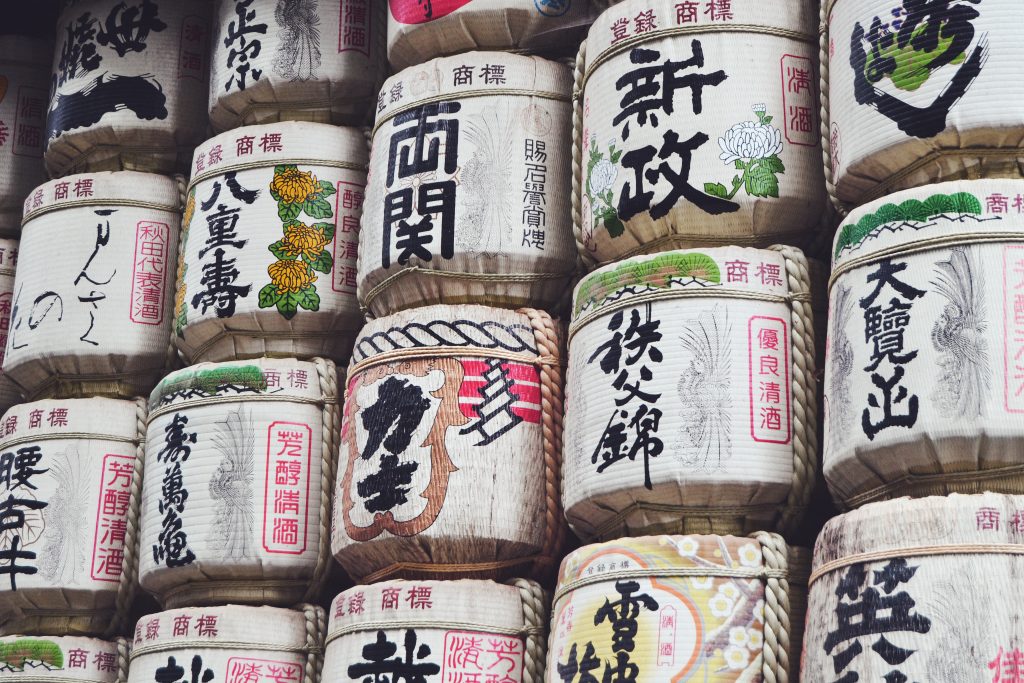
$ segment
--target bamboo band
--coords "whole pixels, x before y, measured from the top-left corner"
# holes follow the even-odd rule
[[[172,412],[212,405],[227,403],[262,402],[270,402],[293,403],[318,406],[327,403],[336,403],[337,399],[327,399],[323,397],[307,397],[277,394],[240,394],[232,395],[213,396],[195,399],[187,399],[179,403],[171,403],[150,409],[149,417],[150,421],[162,415]]]
[[[980,493],[986,491],[1016,494],[1024,489],[1024,463],[973,471],[926,474],[906,474],[885,484],[852,496],[841,496],[840,489],[835,489],[841,506],[846,509],[858,507],[870,502],[901,496],[923,497],[933,495],[947,495],[951,493]]]
[[[456,358],[467,357],[498,359],[532,365],[545,366],[558,365],[562,362],[558,357],[543,355],[530,355],[498,349],[488,349],[469,347],[436,346],[432,347],[394,349],[365,359],[354,364],[349,368],[348,376],[353,377],[370,367],[390,363],[413,360],[452,357]]]
[[[147,209],[175,214],[179,211],[179,206],[125,198],[119,198],[109,199],[98,198],[83,200],[70,200],[32,210],[24,215],[22,222],[23,227],[30,221],[50,212],[68,209],[95,206],[105,207],[110,206],[120,206]]]
[[[894,559],[937,556],[986,554],[1020,556],[1024,556],[1024,544],[964,544],[962,545],[947,545],[925,546],[861,553],[828,562],[818,567],[811,573],[808,584],[812,585],[827,574],[856,564],[873,563]]]
[[[516,628],[494,627],[472,622],[466,622],[450,620],[410,619],[404,619],[400,622],[390,621],[371,621],[349,624],[336,628],[329,633],[326,640],[328,645],[339,638],[349,635],[362,632],[400,628],[405,629],[412,629],[419,628],[424,629],[470,631],[475,633],[523,637],[527,635],[539,635],[544,632],[544,628],[533,628],[525,626]]]
[[[130,661],[154,653],[174,651],[184,651],[196,649],[209,650],[229,650],[233,649],[247,651],[267,651],[287,653],[309,653],[310,649],[307,644],[295,645],[284,645],[272,643],[220,640],[181,639],[167,642],[137,645],[133,647],[129,656]]]
[[[344,169],[363,173],[367,173],[367,166],[339,160],[302,158],[298,159],[266,160],[255,160],[247,162],[219,165],[214,169],[210,169],[192,177],[187,186],[187,191],[191,191],[197,185],[211,178],[220,177],[227,173],[262,168],[272,168],[279,165],[305,165]]]

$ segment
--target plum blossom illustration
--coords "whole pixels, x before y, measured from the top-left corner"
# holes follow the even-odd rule
[[[781,130],[771,125],[774,116],[767,115],[765,104],[756,104],[751,108],[758,120],[741,122],[734,125],[719,138],[719,145],[722,151],[720,158],[725,165],[733,165],[739,173],[732,178],[731,189],[720,183],[705,183],[704,190],[708,194],[726,199],[733,199],[742,187],[747,195],[755,197],[779,197],[778,175],[785,173],[785,167],[779,156],[783,150]]]

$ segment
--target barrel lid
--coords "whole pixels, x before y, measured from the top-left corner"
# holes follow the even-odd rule
[[[0,450],[9,448],[19,443],[40,439],[71,438],[109,439],[135,442],[139,441],[138,405],[133,401],[94,397],[75,399],[49,399],[16,405],[8,410],[0,420]]]
[[[205,179],[246,168],[256,168],[288,163],[296,163],[346,168],[365,172],[369,159],[368,144],[364,133],[360,129],[294,120],[236,128],[217,135],[196,147],[193,157],[191,186]]]
[[[175,213],[180,211],[180,196],[178,184],[171,178],[155,174],[132,171],[114,171],[70,175],[46,182],[34,189],[24,201],[24,212],[23,225],[43,214],[53,211],[78,206],[100,207],[105,206],[137,206]]]
[[[38,680],[49,683],[66,680],[70,683],[114,683],[119,678],[118,643],[93,638],[70,636],[39,636],[13,635],[0,637],[0,659],[4,664],[0,669],[0,681],[16,681],[20,683],[31,683]]]
[[[47,79],[37,85],[49,87],[48,72],[53,62],[54,54],[54,48],[53,41],[16,35],[2,35],[0,39],[0,68],[13,64],[35,67],[46,70]],[[34,85],[30,83],[26,85]]]
[[[485,51],[438,58],[405,69],[386,80],[380,92],[376,109],[376,124],[377,128],[399,113],[424,103],[478,96],[533,96],[569,102],[572,88],[572,72],[567,66],[538,57]]]
[[[141,617],[136,626],[134,644],[131,655],[132,661],[151,652],[167,653],[177,646],[189,651],[206,648],[245,650],[249,647],[257,648],[262,651],[305,652],[310,648],[306,625],[307,615],[302,611],[266,606],[250,606],[228,605],[224,606],[170,610]]]

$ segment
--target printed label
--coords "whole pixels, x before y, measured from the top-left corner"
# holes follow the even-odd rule
[[[122,571],[130,494],[135,457],[107,453],[103,459],[102,464],[100,488],[95,527],[91,568],[91,577],[95,580],[115,583],[119,582]]]
[[[523,643],[519,638],[462,631],[446,631],[444,641],[442,675],[440,681],[453,683],[521,681],[523,672]]]
[[[372,14],[370,6],[370,0],[340,0],[339,30],[338,39],[338,52],[354,51],[359,52],[369,57],[369,49],[372,26]]]
[[[137,225],[132,284],[131,307],[130,319],[137,324],[158,325],[162,323],[164,318],[169,234],[168,224],[151,221],[140,221]]]
[[[790,440],[790,389],[789,342],[786,322],[779,318],[753,315],[748,322],[750,420],[751,437],[758,442],[788,444]]]
[[[818,127],[816,123],[816,105],[813,62],[809,58],[787,54],[781,58],[781,76],[782,80],[784,132],[786,140],[793,144],[815,148],[819,142]]]
[[[13,140],[14,144],[12,152],[14,155],[40,158],[43,152],[43,148],[47,95],[44,90],[32,87],[23,86],[18,89],[17,107],[13,132]]]
[[[269,425],[266,467],[264,514],[263,547],[267,552],[285,554],[302,554],[307,548],[308,504],[311,470],[310,462],[311,454],[312,430],[309,425],[300,423],[277,421]]]
[[[336,184],[337,190],[335,203],[336,229],[333,243],[334,269],[332,275],[332,291],[355,295],[357,284],[357,255],[361,214],[365,196],[365,185],[338,180]]]
[[[300,664],[271,660],[236,657],[228,658],[224,680],[228,683],[288,683],[297,682],[302,679],[303,668]]]
[[[204,60],[208,30],[206,23],[200,16],[186,16],[182,21],[182,28],[180,46],[178,78],[190,78],[202,82],[206,81],[208,70],[205,64]]]

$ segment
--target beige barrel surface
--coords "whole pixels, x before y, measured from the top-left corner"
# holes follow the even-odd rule
[[[367,121],[385,69],[386,3],[375,0],[217,0],[215,14],[209,103],[211,124],[216,133],[239,126],[290,120],[356,125]]]
[[[599,539],[643,533],[745,533],[762,529],[790,529],[799,521],[814,484],[817,461],[817,420],[813,328],[806,258],[792,246],[765,250],[740,247],[716,247],[636,257],[595,271],[577,285],[570,331],[563,492],[569,524],[582,539]]]
[[[669,681],[713,681],[717,683],[780,683],[797,679],[806,600],[806,586],[810,560],[807,550],[787,546],[779,535],[760,532],[749,538],[729,536],[645,536],[586,546],[568,555],[562,564],[554,600],[546,682],[577,681],[577,673],[608,681],[626,672],[637,683],[665,683]],[[823,679],[811,677],[804,680],[817,683]]]
[[[381,91],[371,156],[371,177],[362,224],[359,272],[359,299],[376,317],[420,305],[476,303],[509,307],[528,306],[555,308],[564,302],[577,263],[570,224],[570,162],[566,144],[570,134],[571,70],[560,64],[535,57],[489,52],[437,59],[405,70],[389,79]]]
[[[91,638],[70,636],[44,637],[30,635],[0,636],[0,682],[7,683],[126,683],[128,666],[128,640],[105,641]]]
[[[1024,596],[1019,577],[1024,571],[1024,497],[986,493],[876,502],[828,521],[816,545],[809,593],[802,680],[1007,682],[1020,675],[1024,634],[1019,608]]]
[[[228,605],[213,607],[170,610],[142,617],[136,625],[130,657],[129,683],[178,682],[197,683],[319,683],[323,660],[323,644],[326,617],[322,608],[307,604],[295,609]]]
[[[19,244],[17,240],[5,239],[0,239],[0,367],[2,365],[7,343],[7,339],[10,329],[10,320],[12,311],[15,274],[19,252]],[[5,411],[21,400],[20,392],[17,386],[0,371],[0,412]]]
[[[347,362],[352,341],[362,321],[356,298],[356,270],[359,223],[366,190],[367,146],[364,134],[354,129],[304,122],[282,122],[227,131],[196,148],[183,219],[183,244],[174,309],[175,345],[190,362],[232,360],[266,355],[305,358],[321,355]]]
[[[0,631],[5,634],[115,634],[125,627],[138,565],[136,549],[137,507],[132,504],[140,483],[146,413],[145,402],[94,398],[40,401],[18,405],[0,417],[0,489],[4,518],[0,541],[0,556],[5,558],[0,570]]]
[[[44,183],[27,198],[9,331],[3,369],[6,375],[30,397],[104,394],[127,397],[148,393],[163,374],[168,352],[181,203],[178,185],[171,178],[134,172],[117,172],[76,175]]]
[[[1022,176],[1018,150],[1024,142],[1024,103],[1019,95],[1019,81],[1011,76],[1024,58],[1024,41],[1018,28],[1021,6],[1017,0],[923,3],[908,0],[826,0],[822,5],[823,44],[823,104],[828,118],[825,122],[828,139],[826,170],[832,195],[849,209],[895,191],[947,180]]]
[[[324,360],[260,359],[252,361],[191,366],[167,376],[151,394],[145,479],[142,496],[140,584],[166,608],[233,602],[287,606],[317,594],[329,564],[329,493],[333,487],[337,453],[338,397],[334,363]]]
[[[347,380],[332,539],[333,555],[354,579],[367,583],[387,578],[503,578],[553,573],[564,533],[559,496],[562,414],[562,335],[559,325],[545,313],[531,309],[513,311],[477,306],[430,306],[371,321],[358,336]]]
[[[22,203],[26,195],[47,178],[42,158],[46,134],[46,110],[48,99],[49,69],[52,56],[51,45],[39,40],[20,36],[6,35],[0,37],[0,235],[15,237],[19,234]]]
[[[389,7],[387,39],[389,63],[397,70],[441,56],[483,50],[568,53],[578,44],[597,11],[585,0],[458,0],[386,0]]]
[[[717,244],[764,246],[777,242],[803,244],[812,241],[827,201],[823,185],[818,114],[815,16],[810,2],[802,0],[767,2],[681,3],[670,0],[630,0],[612,6],[593,23],[576,63],[573,182],[574,222],[581,255],[588,264],[602,264],[635,254]]]
[[[507,585],[477,580],[436,581],[389,581],[352,588],[338,595],[332,603],[324,659],[323,681],[409,680],[424,683],[489,683],[543,683],[546,656],[549,596],[536,582],[519,579]],[[416,657],[381,660],[380,653],[395,651],[402,653],[416,653]]]
[[[45,164],[52,178],[81,172],[129,170],[171,174],[188,168],[193,147],[202,140],[207,124],[206,107],[208,78],[211,4],[208,0],[146,0],[141,5],[113,0],[70,0],[65,7],[57,23],[57,43],[47,116]]]
[[[1024,308],[1024,180],[980,180],[948,182],[897,193],[853,211],[835,235],[830,301],[829,342],[825,381],[825,428],[824,473],[836,502],[850,507],[880,498],[994,490],[1006,493],[1024,493]]]

